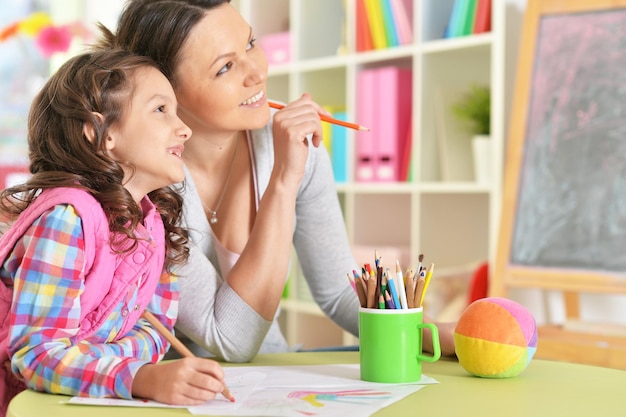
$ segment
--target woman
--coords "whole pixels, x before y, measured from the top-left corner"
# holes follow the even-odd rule
[[[267,61],[261,49],[255,45],[254,33],[248,24],[227,0],[130,0],[122,13],[115,36],[105,29],[100,47],[120,47],[155,58],[172,83],[178,99],[180,116],[195,132],[183,159],[187,167],[184,224],[191,232],[190,261],[180,269],[181,281],[180,315],[176,328],[209,353],[230,361],[249,361],[256,353],[285,351],[289,349],[277,323],[281,296],[288,273],[290,252],[293,245],[314,299],[325,313],[340,326],[353,334],[358,335],[358,300],[345,277],[346,273],[358,267],[351,253],[335,188],[330,160],[321,142],[320,114],[325,111],[306,94],[272,114],[266,100]],[[442,350],[453,354],[452,332],[442,328]]]

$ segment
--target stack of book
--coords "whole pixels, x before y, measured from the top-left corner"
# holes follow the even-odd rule
[[[445,38],[450,38],[482,33],[491,31],[491,0],[454,0],[448,23],[443,36]]]
[[[376,49],[383,49],[397,46],[410,44],[413,38],[412,23],[411,23],[413,11],[413,0],[356,0],[356,48],[358,52],[366,51]]]

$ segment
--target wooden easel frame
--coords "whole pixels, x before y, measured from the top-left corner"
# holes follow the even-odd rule
[[[590,271],[552,270],[544,268],[521,267],[510,264],[514,226],[524,150],[526,130],[531,93],[535,51],[541,17],[545,15],[609,10],[626,7],[626,0],[529,0],[524,21],[513,107],[512,112],[506,160],[499,245],[494,271],[490,284],[490,296],[506,297],[511,288],[528,288],[546,291],[559,291],[564,295],[566,320],[577,321],[580,317],[579,293],[626,294],[626,270],[623,276]],[[549,359],[583,363],[622,369],[626,369],[626,327],[610,325],[606,327],[598,326],[577,327],[546,325],[540,327],[537,357]]]

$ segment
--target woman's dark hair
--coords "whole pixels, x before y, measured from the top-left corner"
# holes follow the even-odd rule
[[[182,47],[192,29],[205,15],[207,11],[225,3],[230,3],[230,0],[129,0],[120,16],[115,34],[99,23],[102,35],[95,47],[104,49],[119,48],[152,58],[175,87],[177,83],[175,70],[179,60]]]
[[[32,102],[28,119],[28,144],[31,176],[26,182],[6,189],[0,195],[0,213],[13,222],[44,189],[60,187],[72,187],[86,190],[100,202],[107,216],[112,237],[111,243],[115,250],[122,252],[133,249],[138,243],[133,231],[143,219],[142,210],[127,190],[123,187],[124,171],[120,164],[108,155],[105,143],[109,130],[122,123],[135,87],[135,74],[138,69],[149,67],[158,68],[152,59],[119,49],[114,49],[81,54],[70,59],[53,74]],[[177,226],[182,212],[182,197],[169,186],[148,193],[163,219],[166,232],[166,268],[186,261],[188,256],[187,231]],[[125,236],[134,241],[132,245],[125,244],[117,245],[120,236]],[[88,138],[84,132],[85,126],[93,128],[93,138]]]

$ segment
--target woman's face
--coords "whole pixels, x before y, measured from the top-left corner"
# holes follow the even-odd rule
[[[264,53],[255,43],[254,35],[249,25],[230,4],[225,3],[207,12],[205,16],[192,30],[181,50],[181,56],[176,72],[176,93],[180,108],[179,114],[195,133],[207,132],[234,131],[260,128],[268,122],[271,113],[266,102],[267,61]]]

